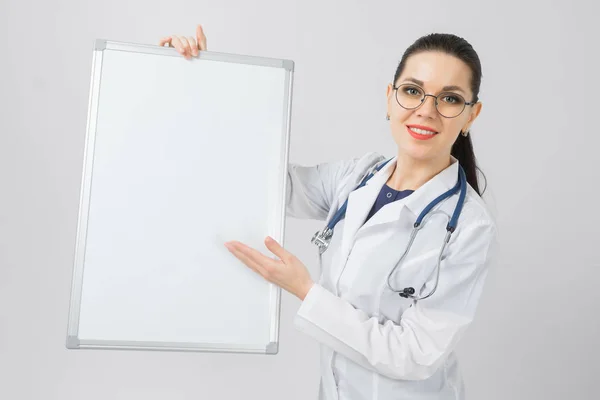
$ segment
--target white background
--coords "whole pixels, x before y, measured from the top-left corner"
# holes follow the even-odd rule
[[[434,31],[457,33],[473,43],[483,62],[482,113],[472,130],[476,153],[490,184],[485,196],[498,218],[502,246],[497,265],[490,275],[475,324],[461,343],[460,355],[470,399],[594,399],[598,371],[600,320],[598,237],[600,221],[597,205],[599,176],[597,122],[599,111],[598,3],[591,1],[322,1],[180,1],[1,0],[0,9],[0,159],[0,398],[5,399],[280,399],[315,399],[318,381],[317,344],[293,329],[292,320],[300,301],[284,292],[280,354],[272,356],[162,352],[66,351],[65,343],[93,43],[96,38],[155,44],[164,35],[175,33],[194,35],[196,22],[204,24],[210,50],[289,59],[296,61],[290,161],[308,165],[378,151],[390,156],[396,151],[386,119],[385,90],[406,47],[420,36]],[[308,242],[320,223],[289,219],[285,246],[316,272],[315,248]]]

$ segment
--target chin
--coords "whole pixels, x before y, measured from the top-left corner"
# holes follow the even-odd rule
[[[406,155],[415,160],[424,162],[433,160],[439,157],[441,150],[437,144],[440,144],[435,142],[436,138],[429,140],[423,141],[412,138],[409,134],[403,132],[401,135],[394,135],[394,139],[397,145],[398,154]]]

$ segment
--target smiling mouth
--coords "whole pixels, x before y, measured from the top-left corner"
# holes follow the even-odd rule
[[[436,136],[439,132],[434,131],[430,128],[417,126],[407,126],[407,130],[410,135],[417,139],[421,140],[425,140],[430,139]]]

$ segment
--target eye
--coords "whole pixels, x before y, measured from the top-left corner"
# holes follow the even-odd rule
[[[410,96],[419,97],[423,94],[422,93],[421,90],[415,87],[411,86],[405,86],[403,92]]]
[[[442,101],[446,103],[455,105],[456,104],[460,104],[464,102],[464,100],[460,97],[456,95],[450,94],[444,94],[440,97],[441,101]]]

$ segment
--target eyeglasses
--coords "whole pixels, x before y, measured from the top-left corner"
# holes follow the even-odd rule
[[[410,110],[418,108],[424,103],[427,96],[435,98],[435,105],[439,114],[447,118],[454,118],[460,115],[466,107],[476,104],[476,102],[466,102],[462,96],[452,92],[445,92],[441,93],[436,96],[430,94],[426,94],[422,88],[413,84],[403,84],[393,88],[396,92],[396,99],[399,105],[404,108]]]

